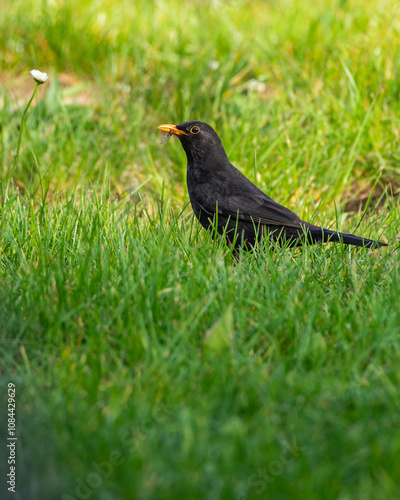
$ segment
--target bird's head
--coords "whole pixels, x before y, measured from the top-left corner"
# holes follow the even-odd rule
[[[211,155],[216,159],[219,157],[226,158],[226,154],[222,145],[220,138],[211,126],[201,121],[188,121],[177,125],[166,124],[158,126],[158,129],[178,137],[186,153],[189,162],[193,162],[203,163],[205,159]]]

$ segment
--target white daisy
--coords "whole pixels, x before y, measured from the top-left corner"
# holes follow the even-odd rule
[[[34,70],[30,71],[30,73],[31,75],[37,83],[42,84],[46,82],[48,78],[48,77],[47,73],[44,73],[38,70]]]

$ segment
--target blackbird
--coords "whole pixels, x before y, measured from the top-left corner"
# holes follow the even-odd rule
[[[320,227],[301,220],[294,212],[272,200],[239,171],[229,160],[219,137],[210,125],[200,121],[189,121],[176,125],[167,124],[157,127],[161,130],[178,137],[187,156],[187,183],[190,200],[194,213],[204,228],[224,236],[237,247],[244,245],[254,246],[260,238],[266,236],[281,243],[285,241],[288,246],[297,246],[304,243],[331,242],[342,242],[346,244],[369,248],[387,246],[385,243],[349,234],[345,234]]]

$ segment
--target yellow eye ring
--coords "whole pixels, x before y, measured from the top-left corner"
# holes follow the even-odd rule
[[[198,134],[200,132],[200,128],[197,126],[193,126],[190,130],[191,133],[194,134]]]

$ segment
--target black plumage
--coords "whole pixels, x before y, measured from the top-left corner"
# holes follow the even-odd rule
[[[225,234],[229,242],[235,242],[237,246],[243,244],[253,246],[257,240],[266,235],[273,239],[295,246],[303,244],[306,239],[309,243],[326,242],[339,242],[362,247],[373,248],[387,245],[382,242],[321,228],[301,220],[295,213],[271,199],[240,172],[235,166],[230,163],[218,134],[206,123],[199,121],[189,121],[176,125],[159,125],[159,129],[178,137],[187,155],[187,185],[193,211],[203,227],[209,230],[215,229],[220,234]]]

